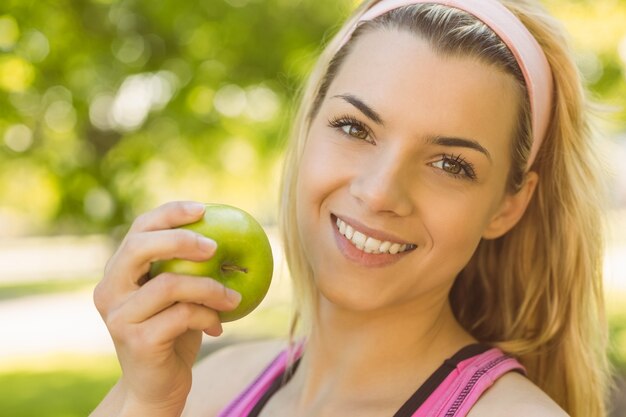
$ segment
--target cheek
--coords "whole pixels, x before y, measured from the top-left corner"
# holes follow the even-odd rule
[[[297,193],[298,191],[297,203],[299,219],[307,219],[315,215],[312,209],[314,201],[319,201],[323,194],[324,186],[323,184],[329,181],[328,174],[328,167],[317,146],[309,140],[305,146],[298,169]]]
[[[342,167],[346,167],[346,158],[350,155],[343,155],[333,144],[332,139],[326,139],[313,128],[304,148],[299,167],[297,184],[298,192],[298,204],[302,210],[313,211],[320,209],[325,199],[334,191],[342,186],[349,175]]]
[[[483,232],[489,221],[491,214],[490,196],[485,193],[477,193],[475,189],[472,193],[463,193],[431,195],[431,201],[426,203],[429,207],[423,209],[424,223],[432,240],[433,249],[438,253],[449,253],[456,268],[460,269],[469,261],[482,237]]]
[[[312,253],[319,243],[315,241],[317,235],[315,231],[319,229],[320,225],[325,219],[321,218],[324,211],[325,202],[329,195],[340,186],[341,180],[335,167],[336,163],[332,154],[322,141],[310,138],[305,146],[298,170],[296,207],[297,221],[301,240],[310,262]]]

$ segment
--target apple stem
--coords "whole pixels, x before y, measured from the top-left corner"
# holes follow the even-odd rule
[[[247,268],[245,268],[235,265],[227,264],[223,264],[221,267],[222,271],[225,272],[241,272],[246,273],[248,272]]]

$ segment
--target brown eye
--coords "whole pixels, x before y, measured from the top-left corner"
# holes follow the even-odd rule
[[[442,169],[452,174],[460,174],[463,170],[463,168],[461,164],[457,161],[447,159],[442,162]]]
[[[466,160],[458,154],[458,156],[450,155],[442,155],[439,160],[430,164],[432,166],[439,169],[455,178],[462,178],[472,180],[476,180],[476,174],[472,163]]]
[[[366,139],[368,135],[367,131],[361,127],[357,125],[347,125],[343,127],[348,129],[346,133],[351,136],[355,137],[359,139]]]
[[[343,116],[339,118],[329,120],[328,126],[340,131],[344,135],[351,139],[354,139],[375,145],[376,143],[373,138],[370,129],[360,121],[350,116]]]

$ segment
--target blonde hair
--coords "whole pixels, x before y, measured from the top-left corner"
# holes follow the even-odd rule
[[[501,1],[519,17],[541,45],[553,70],[555,103],[550,127],[541,149],[531,168],[540,178],[535,194],[520,222],[505,235],[495,240],[483,240],[468,264],[459,274],[450,293],[450,302],[457,319],[477,340],[495,345],[519,359],[528,370],[528,377],[573,417],[605,416],[610,377],[607,354],[608,334],[604,312],[602,283],[603,231],[602,216],[606,186],[590,120],[590,107],[562,28],[538,3],[529,0]],[[316,293],[311,269],[301,245],[295,210],[297,172],[308,130],[329,86],[354,42],[362,33],[383,27],[410,30],[429,41],[434,49],[442,54],[472,56],[496,66],[518,79],[520,88],[520,115],[511,150],[512,165],[508,180],[508,192],[514,192],[523,184],[531,137],[528,100],[522,75],[510,52],[486,26],[465,12],[433,4],[422,4],[403,7],[359,26],[348,43],[339,49],[340,41],[363,13],[378,1],[365,2],[356,10],[322,52],[299,97],[300,103],[294,121],[291,140],[286,157],[281,196],[281,231],[292,276],[296,306],[294,324],[300,321],[300,331],[307,332],[316,318]]]

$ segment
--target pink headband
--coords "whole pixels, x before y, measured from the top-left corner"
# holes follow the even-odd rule
[[[349,40],[358,23],[371,20],[392,10],[403,6],[420,3],[431,3],[443,5],[462,10],[474,16],[491,28],[508,47],[515,57],[523,73],[530,99],[533,140],[530,155],[528,160],[527,169],[531,166],[534,161],[547,130],[551,114],[553,81],[550,66],[542,49],[536,40],[519,19],[509,10],[497,0],[381,0],[365,12],[352,29],[348,31],[340,44],[340,48]]]

